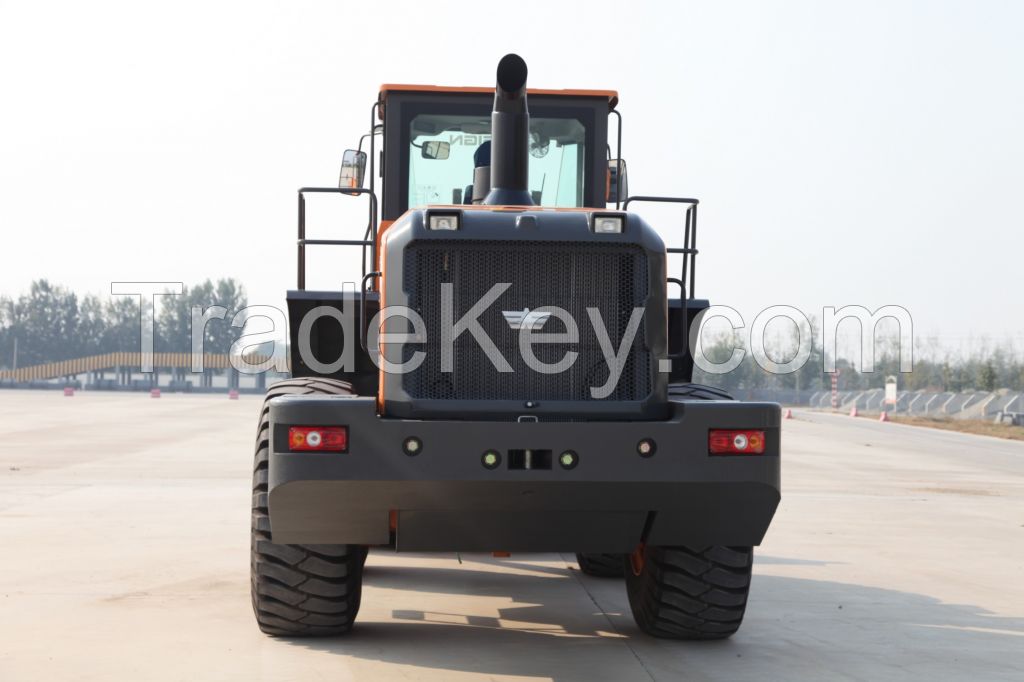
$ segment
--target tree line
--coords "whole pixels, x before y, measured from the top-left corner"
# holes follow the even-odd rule
[[[900,352],[898,337],[880,336],[876,339],[873,372],[861,372],[859,358],[836,357],[835,366],[839,373],[838,390],[863,390],[884,387],[887,375],[897,375],[899,390],[929,390],[949,392],[972,391],[994,391],[998,389],[1024,390],[1024,358],[1011,341],[999,343],[983,340],[968,352],[956,351],[942,346],[936,339],[917,339],[913,351],[913,372],[900,373]],[[695,369],[694,380],[737,392],[749,389],[831,390],[832,374],[824,371],[824,351],[819,333],[814,329],[809,360],[798,370],[788,374],[778,374],[758,364],[743,342],[727,334],[717,335],[704,344],[703,351],[709,361],[716,364],[728,362],[735,347],[744,351],[743,361],[733,370],[725,374],[714,374]],[[791,335],[779,335],[765,342],[767,356],[777,363],[784,363],[795,356],[798,342],[796,328]]]
[[[140,297],[81,295],[44,279],[32,282],[28,292],[16,297],[0,296],[0,370],[120,351],[140,350]],[[836,360],[841,391],[884,387],[886,375],[898,374],[900,389],[953,391],[1010,389],[1024,391],[1024,358],[1010,342],[999,344],[983,342],[969,353],[958,353],[942,347],[935,339],[919,340],[915,348],[913,372],[899,375],[899,350],[896,338],[881,336],[876,344],[874,372],[858,372],[854,361],[841,357]],[[232,278],[204,281],[185,289],[183,294],[161,296],[154,332],[154,350],[158,352],[190,352],[192,306],[206,308],[217,304],[227,309],[226,319],[212,319],[204,329],[204,351],[211,353],[227,353],[242,329],[230,325],[233,315],[248,304],[243,286]],[[748,351],[740,364],[728,374],[711,374],[695,369],[695,380],[734,391],[768,388],[806,390],[829,390],[832,375],[824,372],[820,332],[805,329],[813,338],[810,357],[800,370],[787,374],[777,374],[760,366]],[[726,363],[736,347],[745,350],[743,343],[729,335],[719,335],[704,343],[703,353],[712,363]],[[782,363],[795,355],[798,339],[795,327],[789,335],[777,335],[766,343],[767,356]]]
[[[16,297],[0,296],[0,368],[9,369],[119,351],[139,351],[141,346],[141,321],[140,296],[120,296],[102,297],[91,294],[81,296],[65,287],[41,279],[31,282],[28,292]],[[224,306],[228,311],[225,320],[213,319],[205,326],[204,351],[211,353],[227,353],[231,345],[241,332],[240,328],[231,326],[232,315],[247,305],[245,289],[233,278],[214,280],[208,279],[184,290],[184,294],[161,296],[154,332],[154,352],[189,352],[191,348],[191,309],[195,304],[205,309],[212,305]]]

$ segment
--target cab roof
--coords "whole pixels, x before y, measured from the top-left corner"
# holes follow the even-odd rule
[[[390,92],[417,92],[483,94],[494,94],[494,87],[469,87],[447,86],[404,84],[384,84],[380,86],[379,101],[383,103]],[[610,90],[576,89],[545,89],[527,88],[527,95],[594,97],[608,98],[609,111],[615,109],[618,101],[618,91]]]

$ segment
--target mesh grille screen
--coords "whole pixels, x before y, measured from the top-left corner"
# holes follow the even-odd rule
[[[402,360],[407,361],[417,349],[428,353],[418,370],[403,375],[403,387],[412,398],[436,400],[593,400],[590,388],[604,386],[610,374],[586,308],[598,308],[614,348],[617,352],[634,308],[643,306],[648,295],[648,268],[643,249],[634,245],[550,242],[454,241],[434,242],[422,241],[411,244],[404,255],[404,280],[410,306],[421,315],[426,324],[428,343],[406,346]],[[501,312],[536,308],[555,305],[567,311],[578,324],[580,344],[534,344],[534,355],[544,363],[558,363],[569,349],[580,354],[571,368],[558,374],[544,374],[530,369],[519,350],[518,330],[512,329]],[[514,371],[499,372],[469,331],[463,332],[454,342],[454,372],[441,372],[441,283],[453,283],[454,321],[458,320],[497,283],[512,284],[477,320]],[[651,391],[650,356],[642,322],[614,392],[602,400],[616,401],[645,399]],[[552,315],[537,333],[565,333],[565,324]]]

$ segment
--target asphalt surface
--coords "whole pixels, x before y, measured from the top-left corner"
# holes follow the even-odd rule
[[[641,680],[1023,680],[1024,676],[1024,443],[800,411],[784,427],[784,501],[757,559],[750,603],[741,632],[726,642],[688,643],[652,640],[636,632],[621,581],[583,577],[569,555],[453,556],[370,554],[358,624],[349,638],[289,641],[265,637],[253,625],[248,586],[249,480],[258,398],[229,401],[223,396],[79,394],[70,399],[53,392],[0,391],[0,680],[458,680],[468,679]]]

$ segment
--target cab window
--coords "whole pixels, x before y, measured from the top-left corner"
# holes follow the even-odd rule
[[[408,207],[413,208],[433,204],[470,203],[475,164],[474,157],[485,156],[490,137],[490,116],[458,115],[422,113],[411,118],[408,132],[409,148]],[[579,207],[584,205],[584,186],[586,150],[586,128],[577,118],[541,117],[530,116],[529,188],[537,205],[555,207]]]

